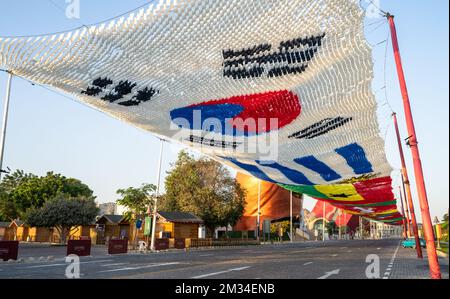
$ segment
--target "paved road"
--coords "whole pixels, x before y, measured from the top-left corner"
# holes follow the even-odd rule
[[[375,254],[380,258],[380,278],[403,278],[403,257],[411,258],[411,249],[403,249],[399,247],[399,240],[367,240],[361,241],[353,240],[351,241],[331,241],[324,243],[306,243],[275,245],[191,251],[187,252],[174,252],[145,254],[132,254],[116,256],[109,256],[103,253],[103,249],[97,249],[97,254],[92,257],[81,258],[81,278],[88,279],[105,278],[122,279],[233,279],[366,279],[366,270],[369,265],[366,261],[367,256]],[[26,278],[31,279],[54,278],[59,279],[64,278],[67,265],[61,255],[56,257],[54,261],[12,264],[6,263],[0,264],[0,278]],[[417,276],[423,275],[427,269],[419,267]],[[29,255],[33,252],[33,248],[28,248],[25,254]],[[448,279],[448,262],[445,271]],[[402,269],[396,268],[397,263]]]

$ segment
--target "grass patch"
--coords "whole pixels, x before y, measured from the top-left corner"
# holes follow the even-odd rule
[[[440,243],[441,247],[440,251],[444,252],[444,253],[448,254],[448,244],[445,244],[441,243],[441,245]]]

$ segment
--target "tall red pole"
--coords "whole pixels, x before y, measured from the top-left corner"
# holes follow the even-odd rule
[[[408,232],[406,220],[406,216],[403,201],[403,197],[401,189],[401,187],[399,187],[400,195],[401,205],[401,209],[403,217],[403,229],[404,233],[403,236],[405,240],[408,238]]]
[[[403,193],[406,211],[407,222],[408,226],[409,236],[414,236],[414,232],[411,219],[411,216],[408,205],[407,194],[405,184],[406,186],[405,181],[402,172],[401,176],[402,180]],[[409,198],[411,198],[411,202],[412,202],[412,198],[410,190],[410,185],[408,181]]]
[[[407,171],[405,159],[399,130],[397,118],[396,113],[393,113],[394,124],[395,128],[398,145],[401,162],[402,168],[402,182],[405,189],[405,194],[409,206],[409,210],[411,214],[412,227],[412,231],[415,239],[416,244],[420,244],[417,221],[416,219],[414,206],[412,196],[408,173]],[[422,248],[420,246],[416,246],[416,249],[418,258],[423,258]]]
[[[428,200],[426,190],[421,160],[418,146],[418,142],[413,119],[406,82],[403,70],[397,35],[394,19],[392,15],[388,14],[387,17],[389,21],[393,46],[394,53],[397,69],[403,101],[409,138],[409,145],[411,148],[413,160],[416,182],[420,205],[427,250],[428,259],[431,277],[433,279],[441,279],[441,273],[435,245],[432,222],[429,210]],[[416,243],[418,248],[420,243]]]

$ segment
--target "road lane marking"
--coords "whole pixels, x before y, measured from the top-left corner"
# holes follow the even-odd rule
[[[304,265],[305,266],[313,264],[313,262],[308,262],[302,265]]]
[[[248,267],[243,267],[239,268],[231,269],[223,271],[206,274],[193,277],[190,278],[192,279],[198,279],[207,277],[214,276],[226,273],[235,272],[245,270],[250,268],[250,266],[246,266]]]
[[[213,256],[213,254],[202,254],[204,255],[200,255],[200,257],[206,257]]]
[[[100,265],[103,267],[110,267],[117,266],[121,266],[129,264],[130,263],[115,263],[117,264],[112,264]]]
[[[148,265],[136,267],[130,267],[107,270],[97,272],[99,273],[103,273],[116,272],[124,271],[139,270],[149,268],[166,266],[173,265],[181,264],[178,262],[171,262],[169,263],[164,263]]]
[[[391,264],[393,265],[395,261],[397,255],[400,248],[400,244],[399,244],[394,254],[391,259],[390,264]]]
[[[387,268],[384,274],[383,279],[389,279],[396,257],[400,248],[400,244],[402,243],[399,243],[399,244],[396,249],[396,250],[393,255]]]
[[[39,265],[26,267],[26,269],[43,268],[51,267],[66,266],[69,264],[67,263],[63,263],[59,264],[53,264]],[[80,262],[80,264],[84,264],[97,263],[110,262],[114,260],[100,260],[98,261],[90,261]]]
[[[339,256],[337,255],[339,254],[333,254],[330,256],[335,257]]]
[[[314,247],[307,247],[309,248],[305,248],[301,250],[293,251],[287,251],[286,254],[290,254],[301,253],[306,253],[304,252],[308,249],[312,249]]]
[[[340,269],[338,269],[328,272],[323,276],[318,278],[319,279],[326,279],[330,277],[330,276],[337,275],[340,273]]]
[[[26,267],[27,269],[40,268],[53,267],[60,266],[64,266],[68,264],[50,264],[48,265],[44,265],[32,266]]]

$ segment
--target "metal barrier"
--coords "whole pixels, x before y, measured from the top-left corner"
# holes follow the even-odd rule
[[[88,256],[92,255],[91,254],[91,240],[69,240],[68,242],[67,251],[67,255]]]
[[[194,248],[209,247],[221,247],[240,246],[259,245],[260,243],[258,240],[254,239],[233,239],[229,238],[231,239],[193,239],[192,238],[190,247]]]
[[[170,242],[169,239],[155,239],[155,250],[168,250],[170,246]]]
[[[185,249],[186,247],[186,239],[183,238],[183,239],[176,238],[174,241],[174,245],[175,249]]]
[[[212,239],[191,239],[191,242],[190,247],[193,248],[210,247],[212,247],[213,241]]]
[[[111,239],[108,244],[108,254],[126,254],[128,251],[128,239]]]

